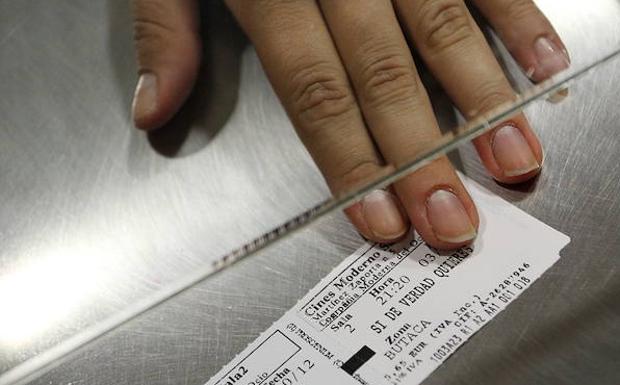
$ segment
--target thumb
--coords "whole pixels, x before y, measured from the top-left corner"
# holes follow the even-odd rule
[[[133,0],[134,35],[139,73],[139,79],[135,92],[132,110],[134,124],[141,129],[148,130],[156,128],[166,123],[178,110],[191,92],[199,68],[201,51],[200,36],[199,8],[196,0]]]

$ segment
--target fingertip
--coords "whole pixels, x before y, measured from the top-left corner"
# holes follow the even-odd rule
[[[469,245],[478,237],[479,217],[475,204],[463,186],[463,189],[447,190],[437,190],[432,193],[427,200],[426,205],[426,214],[429,222],[432,229],[432,233],[421,234],[426,243],[435,248],[442,250],[454,250]]]
[[[404,178],[396,184],[396,190],[405,207],[415,229],[429,245],[441,249],[454,249],[469,244],[476,237],[479,224],[479,218],[475,204],[462,182],[446,158],[442,158]]]
[[[185,48],[184,60],[163,65],[153,65],[142,70],[137,83],[131,108],[133,122],[136,128],[146,131],[157,129],[167,123],[178,111],[190,95],[199,70],[200,62],[200,56],[196,48]]]
[[[477,233],[477,224],[474,224],[462,197],[458,196],[452,189],[442,188],[434,191],[429,195],[426,201],[426,215],[433,231],[434,237],[429,239],[432,243],[435,239],[437,244],[441,244],[455,246],[468,243],[476,237]]]
[[[162,126],[174,116],[190,94],[199,69],[202,49],[201,41],[198,3],[194,0],[171,1],[161,0],[133,0],[135,47],[139,71],[139,76],[131,109],[133,122],[138,129],[151,130]]]
[[[443,250],[447,251],[454,250],[467,246],[473,243],[477,237],[477,233],[472,237],[467,239],[460,242],[447,242],[435,239],[436,238],[424,239],[427,244],[432,247],[439,250]]]
[[[534,177],[540,173],[543,162],[543,150],[540,142],[522,113],[510,120],[502,123],[488,133],[475,139],[474,143],[483,164],[494,179],[501,183],[512,184],[524,182]]]
[[[409,222],[402,206],[397,197],[388,191],[382,190],[375,190],[367,195],[360,201],[345,210],[351,221],[365,238],[373,241],[385,243],[399,240],[406,234],[409,228]]]
[[[509,185],[513,185],[523,183],[535,178],[537,176],[542,172],[542,166],[535,168],[535,170],[518,175],[512,176],[508,176],[501,174],[495,174],[491,173],[491,177],[497,182],[503,184]]]
[[[482,12],[499,35],[504,43],[525,73],[533,82],[539,83],[567,69],[570,65],[570,57],[567,49],[559,35],[533,0],[516,1],[494,1],[474,0],[475,4]]]
[[[543,35],[536,38],[531,48],[535,58],[535,64],[533,68],[528,71],[528,74],[533,81],[538,82],[548,79],[557,74],[567,69],[570,65],[570,58],[566,49],[557,36],[547,36]]]
[[[155,118],[158,106],[158,83],[157,76],[149,72],[140,74],[135,91],[132,106],[132,118],[136,128],[147,131],[157,127],[158,123]]]

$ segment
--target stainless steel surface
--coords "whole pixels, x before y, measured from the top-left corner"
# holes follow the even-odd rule
[[[27,318],[13,318],[12,334],[0,334],[0,373],[7,370],[94,323],[124,308],[221,253],[265,231],[327,197],[328,192],[278,104],[251,49],[226,18],[212,15],[207,72],[190,107],[164,132],[148,138],[130,129],[128,107],[135,80],[128,7],[125,1],[10,2],[0,1],[0,78],[4,87],[0,108],[0,276],[14,274],[14,297],[34,301]],[[620,342],[620,282],[616,261],[620,244],[620,183],[617,91],[620,87],[618,60],[605,66],[571,89],[571,97],[561,105],[537,104],[527,111],[546,148],[545,172],[534,184],[511,190],[489,181],[470,147],[459,151],[466,173],[534,215],[573,237],[563,259],[533,288],[481,332],[426,382],[431,383],[507,383],[610,384],[619,382]],[[203,383],[309,289],[324,274],[361,241],[343,217],[336,213],[305,232],[144,315],[93,344],[33,383],[150,383]],[[598,49],[614,43],[607,34],[596,34],[597,28],[618,28],[617,22],[585,15],[580,29],[561,17],[561,8],[548,1],[549,12],[569,44],[585,56],[573,58],[577,65]],[[443,111],[449,125],[455,117]],[[0,308],[5,323],[10,317]]]
[[[215,58],[201,82],[208,84],[199,90],[194,102],[168,129],[148,137],[133,129],[128,115],[135,75],[129,5],[124,1],[5,2],[0,2],[3,94],[1,105],[0,156],[3,203],[0,210],[2,275],[12,277],[2,290],[20,294],[11,298],[32,304],[30,309],[20,314],[4,314],[0,324],[0,373],[75,334],[79,330],[124,308],[211,259],[260,234],[329,196],[324,184],[308,155],[301,148],[293,131],[262,73],[256,59],[231,21],[223,18],[221,12],[205,22],[217,31],[218,39],[209,40],[207,57]]]

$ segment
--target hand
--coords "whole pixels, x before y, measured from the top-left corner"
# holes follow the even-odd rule
[[[274,88],[302,139],[335,194],[379,173],[386,163],[397,165],[412,159],[441,137],[427,94],[421,83],[405,36],[409,36],[417,51],[461,112],[470,118],[514,99],[515,94],[463,0],[226,0],[227,5],[252,41]],[[438,248],[450,249],[464,245],[475,237],[479,220],[474,204],[447,158],[443,157],[395,183],[389,191],[375,191],[344,211],[363,236],[376,241],[393,241],[404,235],[411,223],[428,243]],[[200,64],[199,8],[196,0],[133,0],[134,16],[140,78],[136,90],[133,111],[136,126],[146,130],[157,128],[170,119],[184,102],[191,90]],[[511,53],[533,81],[538,82],[568,67],[569,61],[564,45],[546,18],[531,0],[472,0],[497,32]],[[473,141],[485,167],[496,180],[506,183],[520,183],[539,173],[543,159],[542,148],[524,115],[520,114]]]

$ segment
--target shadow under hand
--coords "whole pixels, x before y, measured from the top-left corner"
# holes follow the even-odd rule
[[[241,58],[243,50],[247,44],[247,40],[223,2],[201,1],[201,13],[203,52],[202,65],[193,92],[181,109],[168,124],[148,134],[148,140],[154,150],[165,157],[180,157],[190,155],[204,148],[227,122],[237,103],[240,75]]]

